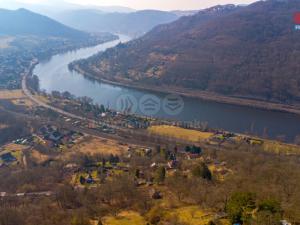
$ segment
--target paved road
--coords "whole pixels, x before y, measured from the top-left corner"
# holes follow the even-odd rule
[[[28,72],[26,75],[23,75],[22,80],[22,89],[25,95],[36,104],[43,107],[51,110],[67,117],[83,121],[107,126],[114,129],[121,129],[123,128],[106,123],[102,121],[97,121],[82,117],[83,116],[79,116],[72,113],[67,112],[63,110],[52,106],[45,103],[38,99],[28,90],[26,82],[26,77],[28,76]],[[31,66],[33,66],[32,64]]]
[[[25,95],[30,99],[36,104],[45,108],[50,109],[58,113],[66,116],[72,118],[76,119],[83,120],[87,121],[87,119],[82,117],[65,111],[55,107],[49,105],[45,103],[34,97],[28,89],[26,83],[26,76],[25,74],[22,78],[22,89]],[[92,120],[89,122],[97,122]]]
[[[25,95],[35,103],[38,105],[51,110],[67,117],[82,121],[84,122],[88,122],[100,125],[104,125],[108,127],[129,135],[130,137],[134,137],[135,142],[138,136],[139,137],[143,138],[140,140],[146,139],[148,134],[146,131],[144,132],[140,130],[130,129],[130,130],[125,128],[106,123],[102,121],[97,121],[86,118],[70,113],[58,108],[54,107],[43,102],[38,99],[28,90],[26,82],[26,78],[30,73],[30,69],[29,72],[22,77],[22,89]],[[86,131],[86,129],[84,133],[89,134],[96,137],[100,135],[98,133],[98,135],[92,130]],[[169,143],[171,141],[169,140],[163,136],[159,138],[164,139],[165,143]],[[180,143],[185,143],[189,144],[191,143],[186,141],[180,140],[178,138],[177,142]],[[31,63],[31,69],[34,65],[34,63]],[[158,135],[157,138],[159,137]],[[117,137],[120,138],[122,137]]]

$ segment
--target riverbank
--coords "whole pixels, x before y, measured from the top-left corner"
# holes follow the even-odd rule
[[[144,90],[167,94],[175,94],[187,97],[191,97],[201,99],[201,100],[215,102],[224,104],[228,104],[253,108],[273,111],[286,112],[295,114],[300,115],[300,106],[282,104],[280,103],[274,103],[265,101],[234,97],[230,96],[226,96],[211,92],[203,91],[198,91],[190,89],[177,87],[173,86],[168,86],[160,85],[162,86],[145,85],[145,84],[129,82],[124,80],[120,81],[114,80],[109,80],[105,78],[98,77],[83,70],[76,64],[72,69],[90,79],[105,83],[123,87],[132,88],[140,90]]]

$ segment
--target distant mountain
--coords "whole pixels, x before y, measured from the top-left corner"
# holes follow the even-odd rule
[[[72,28],[66,26],[47,17],[30,11],[25,9],[12,10],[0,9],[0,35],[27,35],[46,36],[50,36],[68,38],[76,39],[77,38],[85,38],[89,36],[87,33],[76,30]]]
[[[120,6],[86,6],[86,8],[90,8],[91,10],[91,8],[101,11],[109,13],[129,13],[134,12],[137,10],[128,7]]]
[[[0,3],[0,7],[3,8],[14,10],[21,8],[25,8],[31,11],[51,17],[51,18],[65,11],[75,10],[86,9],[95,9],[100,10],[106,12],[116,12],[127,13],[137,11],[135,10],[127,7],[119,6],[108,6],[86,5],[80,5],[64,1],[65,0],[60,0],[42,1],[33,4],[27,3],[17,0],[1,0]]]
[[[300,103],[300,31],[294,30],[293,16],[295,12],[300,11],[300,0],[268,0],[259,2],[243,7],[236,7],[232,5],[214,7],[200,12],[194,16],[184,17],[170,24],[158,26],[141,38],[119,46],[82,63],[86,68],[90,64],[98,66],[96,70],[91,70],[96,76],[108,79],[152,85],[164,85],[198,91],[214,92],[225,95],[291,103]]]
[[[179,17],[186,16],[190,16],[195,14],[199,12],[201,10],[173,10],[175,11],[170,11],[175,14]]]
[[[169,23],[179,18],[175,13],[153,10],[146,10],[129,13],[106,13],[102,11],[89,9],[91,10],[78,10],[65,12],[59,15],[56,19],[65,24],[74,28],[87,31],[94,32],[104,31],[107,32],[128,34],[132,36],[137,36],[143,34],[147,32],[156,26],[160,24]]]

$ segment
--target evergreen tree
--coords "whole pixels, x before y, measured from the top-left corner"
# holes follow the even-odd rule
[[[212,174],[211,172],[205,163],[202,162],[201,164],[196,166],[192,171],[193,176],[201,178],[208,180],[212,180]]]
[[[160,183],[164,182],[166,176],[166,172],[165,167],[162,166],[160,167],[156,170],[154,180],[156,183]]]

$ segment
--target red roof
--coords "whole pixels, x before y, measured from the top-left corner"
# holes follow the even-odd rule
[[[300,12],[298,12],[294,14],[294,22],[295,24],[300,25]]]

